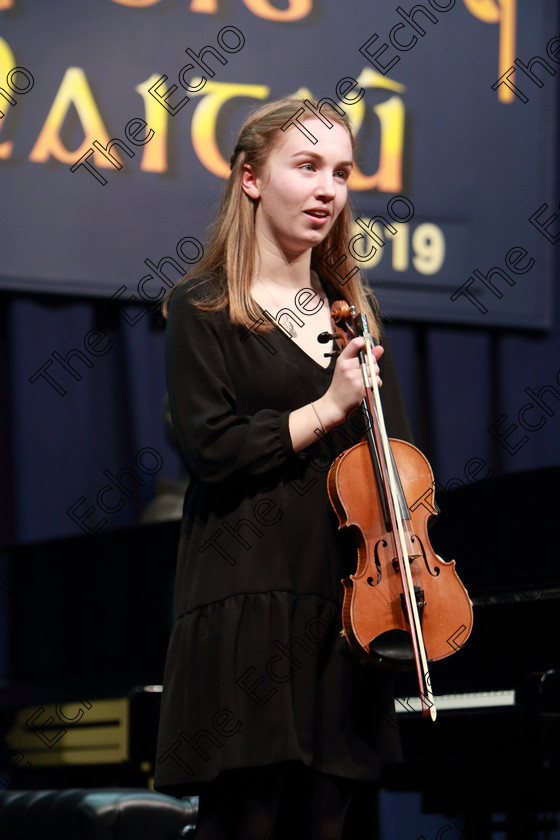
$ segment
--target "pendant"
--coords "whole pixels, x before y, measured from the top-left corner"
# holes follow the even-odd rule
[[[297,332],[295,327],[292,321],[287,314],[283,314],[278,321],[278,324],[288,333],[291,338],[295,338],[297,336]]]

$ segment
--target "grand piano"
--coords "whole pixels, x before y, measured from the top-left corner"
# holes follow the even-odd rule
[[[466,836],[482,840],[492,837],[492,829],[502,828],[509,839],[530,840],[545,836],[540,832],[557,828],[560,805],[560,560],[553,533],[560,509],[560,468],[551,468],[499,477],[435,496],[441,512],[430,529],[431,544],[445,560],[456,559],[458,573],[473,601],[474,621],[472,633],[461,650],[429,668],[437,713],[436,723],[421,717],[412,675],[397,675],[397,706],[406,764],[386,769],[384,784],[391,790],[421,791],[425,810],[461,814]]]
[[[429,669],[438,714],[436,722],[420,717],[413,674],[397,674],[397,709],[406,762],[385,769],[385,789],[421,792],[425,810],[451,814],[463,824],[466,838],[489,839],[500,812],[509,838],[536,838],[543,827],[555,827],[560,809],[560,569],[553,531],[560,508],[560,470],[555,468],[503,476],[437,495],[440,512],[429,532],[434,549],[446,560],[453,559],[475,606],[473,633],[460,651]],[[0,723],[5,740],[0,785],[32,788],[75,785],[149,785],[153,771],[155,735],[163,667],[171,617],[171,603],[179,523],[175,520],[10,548],[10,571],[0,583],[11,592],[10,673],[0,691]]]

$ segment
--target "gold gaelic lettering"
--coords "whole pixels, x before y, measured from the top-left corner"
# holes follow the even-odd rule
[[[245,4],[249,10],[257,16],[268,20],[279,21],[291,21],[300,20],[306,17],[311,13],[313,6],[313,0],[289,0],[288,8],[284,10],[277,9],[267,0],[244,0]]]
[[[144,119],[148,127],[154,131],[154,135],[150,141],[143,146],[140,168],[144,171],[153,172],[166,172],[168,167],[167,151],[168,145],[168,128],[169,116],[168,111],[147,91],[161,77],[155,73],[144,82],[139,85],[134,89],[142,96],[144,103],[145,115]]]
[[[277,8],[268,0],[244,0],[246,7],[257,16],[264,19],[278,21],[292,21],[299,20],[309,15],[313,7],[313,0],[289,0],[288,8],[283,10]],[[219,14],[219,0],[191,0],[190,7],[191,12],[206,14]],[[112,1],[128,7],[143,8],[154,5],[161,0],[114,0]],[[11,5],[12,0],[0,0],[0,9],[3,2]]]
[[[28,159],[38,162],[46,162],[52,157],[66,164],[72,164],[90,148],[95,140],[105,147],[111,140],[98,109],[83,69],[78,67],[71,67],[67,69],[42,129]],[[74,105],[84,131],[84,140],[77,149],[71,150],[65,147],[59,134],[73,104]],[[95,166],[108,168],[114,166],[97,151],[94,156]],[[117,157],[114,151],[112,156]]]
[[[309,15],[313,7],[313,0],[289,0],[289,4],[287,9],[281,10],[272,5],[271,0],[244,0],[246,7],[257,16],[264,19],[278,21],[292,21],[299,20]],[[218,14],[219,10],[218,0],[191,0],[190,11],[206,14]]]
[[[159,0],[114,0],[112,1],[125,6],[132,7],[141,8],[151,6],[161,1]]]
[[[17,63],[13,52],[5,40],[0,37],[0,86],[12,97],[12,93],[5,82],[7,76],[10,71]],[[12,141],[0,142],[0,159],[7,159],[11,156],[13,145]],[[4,97],[0,97],[0,109],[5,115],[0,121],[0,133],[8,116],[9,111],[12,107],[9,102],[4,99]]]
[[[193,147],[197,156],[206,169],[216,175],[223,178],[229,177],[230,171],[229,162],[225,160],[219,149],[216,136],[216,129],[219,112],[224,104],[235,97],[244,97],[260,99],[265,99],[269,93],[269,86],[261,85],[228,83],[208,81],[200,92],[192,96],[202,96],[201,100],[197,105],[192,116],[191,131]]]
[[[190,8],[191,11],[200,13],[209,14],[218,14],[218,0],[192,0]]]
[[[498,79],[514,64],[515,54],[517,6],[517,0],[464,0],[465,6],[473,16],[486,23],[500,23],[499,40]],[[498,86],[498,98],[504,102],[512,102],[515,97],[515,93],[506,83]],[[515,73],[510,78],[514,83]]]
[[[399,93],[405,92],[405,86],[392,80],[369,68],[364,68],[357,80],[359,87],[374,89],[385,89],[394,91],[394,96],[372,108],[380,122],[380,146],[379,167],[373,175],[365,175],[355,164],[348,182],[349,188],[355,191],[362,191],[376,189],[382,192],[397,193],[402,190],[402,176],[405,121],[405,106]],[[340,103],[347,113],[354,133],[357,136],[363,123],[366,106],[364,97],[357,103],[350,106]]]

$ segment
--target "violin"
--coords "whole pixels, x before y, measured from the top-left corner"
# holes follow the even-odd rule
[[[357,545],[357,572],[343,581],[342,633],[352,651],[360,657],[386,667],[415,668],[417,677],[422,714],[435,720],[437,714],[431,686],[428,664],[451,655],[460,649],[471,633],[473,618],[472,603],[455,570],[455,561],[445,562],[434,551],[428,538],[427,525],[434,509],[434,478],[429,462],[417,448],[408,442],[387,437],[372,353],[376,341],[369,331],[367,319],[344,301],[336,301],[330,312],[341,333],[322,333],[318,341],[339,340],[345,345],[356,335],[366,338],[366,348],[359,355],[367,393],[362,405],[366,422],[366,437],[358,444],[341,453],[332,464],[327,477],[328,496],[339,520],[339,528],[348,527],[353,529]],[[416,502],[425,499],[431,508]]]

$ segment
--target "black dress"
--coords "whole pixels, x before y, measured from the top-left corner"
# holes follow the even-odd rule
[[[227,770],[265,766],[286,761],[300,761],[315,770],[357,780],[377,780],[382,762],[400,758],[389,673],[357,663],[341,636],[342,578],[356,570],[355,552],[348,534],[340,531],[326,492],[326,474],[336,454],[359,440],[361,432],[357,415],[304,452],[293,453],[288,427],[288,413],[322,396],[331,382],[335,360],[324,370],[278,327],[264,334],[230,324],[227,311],[205,313],[191,303],[202,287],[180,286],[170,302],[167,338],[167,365],[170,405],[177,442],[190,475],[183,516],[175,587],[174,622],[166,663],[155,777],[155,789],[177,795],[199,792],[202,785]],[[381,366],[383,402],[389,436],[411,439],[390,357],[386,350]]]

